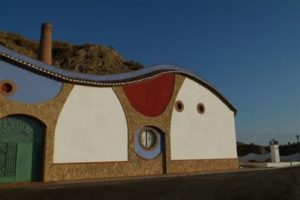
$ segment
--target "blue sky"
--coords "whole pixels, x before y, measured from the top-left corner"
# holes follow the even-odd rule
[[[300,133],[300,28],[299,24],[300,14],[300,0],[294,0],[200,0],[153,0],[149,1],[133,0],[64,1],[52,0],[47,2],[41,1],[21,1],[9,0],[1,3],[0,31],[19,33],[33,40],[39,40],[40,23],[45,22],[52,22],[54,29],[54,39],[67,41],[76,44],[91,43],[112,46],[126,58],[138,61],[146,66],[156,64],[178,64],[192,71],[206,79],[218,88],[238,109],[238,113],[236,117],[237,137],[239,141],[266,145],[274,137],[283,143],[296,141],[296,135]]]

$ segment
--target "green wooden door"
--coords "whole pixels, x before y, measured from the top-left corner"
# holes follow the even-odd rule
[[[21,115],[15,115],[0,119],[0,183],[9,182],[19,182],[38,181],[42,179],[43,145],[44,125],[40,122],[30,117],[25,116]]]

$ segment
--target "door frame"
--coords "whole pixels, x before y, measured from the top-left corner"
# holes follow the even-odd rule
[[[15,113],[17,114],[11,114],[0,117],[0,121],[9,118],[16,118],[21,117],[20,121],[22,121],[22,118],[30,121],[35,123],[35,125],[39,126],[42,131],[41,131],[37,133],[33,132],[32,141],[28,142],[18,142],[16,139],[16,142],[10,144],[17,144],[16,145],[15,157],[14,170],[14,176],[4,176],[0,177],[0,183],[26,182],[43,181],[44,177],[45,164],[46,142],[46,133],[47,127],[44,122],[37,118],[33,116],[25,114],[21,113],[23,114]],[[31,169],[30,180],[22,181],[24,180],[18,181],[18,162],[22,161],[18,159],[18,155],[21,156],[18,152],[18,144],[23,145],[32,145],[31,149],[32,153],[30,162],[31,162],[31,166],[30,164]],[[40,138],[40,142],[36,142],[35,140],[37,139],[36,134],[41,134]],[[38,174],[35,178],[34,172],[37,168],[38,172]],[[8,168],[7,167],[6,165],[7,161],[5,161],[4,169]],[[39,151],[37,151],[37,147],[41,147]],[[8,144],[10,143],[2,143],[4,144]],[[5,157],[6,155],[7,156],[7,152],[6,153]],[[8,159],[6,156],[6,158],[4,159]],[[12,129],[13,130],[14,126]]]

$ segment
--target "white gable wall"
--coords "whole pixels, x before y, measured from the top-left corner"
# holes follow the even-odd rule
[[[119,101],[112,88],[101,88],[82,86],[74,86],[61,112],[56,126],[54,148],[54,163],[70,163],[93,162],[120,161],[128,161],[128,129],[125,114]]]
[[[171,122],[171,131],[170,135],[171,141],[171,159],[174,160],[197,159],[214,159],[233,158],[237,158],[236,145],[235,125],[234,118],[234,112],[227,107],[218,97],[209,90],[192,80],[186,78],[177,96],[176,100],[182,101],[184,105],[183,112],[177,112],[174,107]],[[205,113],[199,114],[197,110],[197,104],[202,102],[205,106]]]

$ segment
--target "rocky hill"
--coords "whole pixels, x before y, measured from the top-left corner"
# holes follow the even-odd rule
[[[53,41],[52,57],[52,61],[53,65],[67,70],[75,71],[84,73],[97,74],[109,74],[122,73],[134,70],[137,70],[143,67],[143,65],[135,61],[127,60],[112,48],[106,46],[90,44],[78,45],[74,45],[61,41]],[[8,33],[0,32],[0,44],[17,52],[28,56],[32,58],[36,59],[38,55],[38,41],[29,40],[16,33]]]

